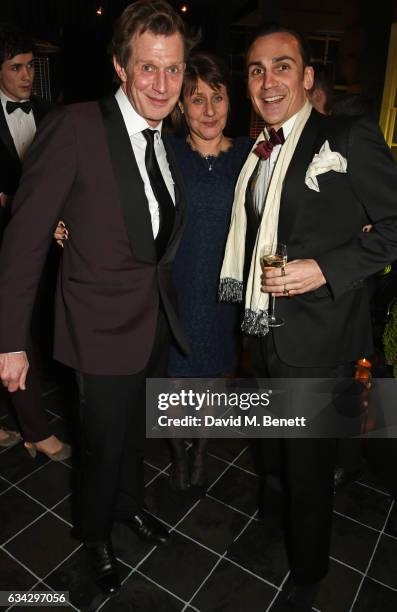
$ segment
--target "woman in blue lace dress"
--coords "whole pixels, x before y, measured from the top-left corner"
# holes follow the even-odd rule
[[[190,342],[192,354],[185,356],[174,347],[170,354],[168,372],[171,377],[221,377],[236,370],[239,353],[239,311],[236,305],[219,303],[217,299],[219,277],[229,225],[235,185],[241,168],[248,154],[252,144],[249,138],[243,137],[232,139],[223,135],[229,113],[229,82],[227,69],[219,58],[207,53],[200,53],[190,58],[186,71],[181,99],[176,110],[176,119],[183,132],[183,137],[172,137],[172,143],[185,184],[188,202],[187,222],[174,264],[174,280],[177,291],[180,317]],[[171,473],[171,487],[184,491],[189,485],[206,488],[205,452],[206,440],[194,440],[191,455],[190,470],[183,440],[173,438],[171,442],[173,453],[173,467]]]

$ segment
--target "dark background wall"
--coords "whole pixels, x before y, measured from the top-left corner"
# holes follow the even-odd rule
[[[234,130],[240,133],[247,133],[249,117],[243,59],[249,33],[263,20],[278,21],[284,25],[302,30],[308,35],[324,32],[333,32],[340,38],[336,76],[338,83],[348,91],[365,93],[379,109],[382,94],[390,24],[397,19],[397,0],[379,0],[375,3],[371,0],[315,0],[191,0],[184,3],[189,7],[184,17],[194,28],[202,31],[202,48],[211,50],[223,56],[233,68],[235,94],[233,102]],[[111,35],[113,21],[130,1],[126,0],[33,0],[0,0],[0,21],[14,21],[37,38],[55,44],[61,50],[54,61],[56,76],[56,89],[62,93],[64,102],[70,102],[97,98],[112,88],[112,66],[105,50]],[[171,0],[171,4],[179,9],[184,2]],[[103,8],[101,17],[96,12],[99,6]]]

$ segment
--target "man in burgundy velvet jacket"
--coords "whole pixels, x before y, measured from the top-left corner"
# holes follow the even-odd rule
[[[69,230],[69,240],[63,254],[56,295],[55,358],[76,370],[82,399],[81,418],[84,446],[81,495],[81,516],[77,531],[88,549],[98,584],[107,595],[119,589],[119,578],[110,538],[113,521],[123,522],[144,539],[157,543],[165,541],[169,535],[164,528],[143,509],[143,445],[145,437],[145,381],[147,377],[164,375],[168,344],[171,338],[186,352],[188,347],[176,313],[175,296],[171,280],[171,268],[182,230],[184,211],[183,189],[174,158],[165,138],[161,136],[161,123],[177,103],[182,83],[187,45],[184,24],[178,14],[163,0],[139,0],[125,9],[117,24],[112,42],[114,66],[121,84],[116,94],[98,102],[78,104],[53,112],[43,123],[26,159],[22,181],[13,206],[13,216],[5,235],[0,268],[0,375],[10,392],[23,387],[28,366],[25,353],[31,311],[42,266],[58,219],[63,218]]]

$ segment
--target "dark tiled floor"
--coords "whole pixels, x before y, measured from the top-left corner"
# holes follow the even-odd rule
[[[148,508],[172,530],[172,539],[165,546],[157,547],[142,543],[122,525],[115,526],[112,536],[123,582],[121,593],[111,600],[105,600],[94,585],[84,550],[72,536],[71,487],[73,473],[72,462],[52,463],[41,454],[33,461],[21,445],[0,452],[0,590],[66,590],[70,592],[70,606],[47,608],[53,610],[124,612],[270,612],[288,573],[282,526],[282,499],[279,493],[269,490],[261,493],[253,450],[243,440],[210,440],[209,476],[210,488],[204,500],[193,493],[179,494],[171,491],[168,484],[169,452],[164,440],[148,440],[146,456],[145,475]],[[368,475],[336,496],[330,571],[321,588],[316,605],[321,612],[391,612],[397,609],[397,509],[392,498],[373,474]],[[64,437],[70,437],[66,421],[71,411],[59,391],[48,384],[44,401],[53,429]],[[0,400],[0,424],[11,427],[13,423]],[[263,507],[259,519],[258,502]]]

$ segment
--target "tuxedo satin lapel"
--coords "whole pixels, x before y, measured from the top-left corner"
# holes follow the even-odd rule
[[[302,190],[304,189],[304,182],[307,168],[311,162],[316,151],[316,145],[318,140],[321,121],[321,115],[313,110],[303,130],[285,177],[281,199],[280,208],[279,227],[282,226],[282,233],[283,237],[290,235],[290,231],[294,224],[295,215],[299,208]]]
[[[11,156],[19,163],[19,159],[17,151],[15,147],[14,142],[8,127],[7,122],[4,115],[3,107],[0,103],[0,138]]]
[[[31,97],[33,115],[34,117],[36,126],[36,128],[50,109],[50,106],[45,104],[45,103],[38,99]]]
[[[156,263],[156,254],[148,202],[145,194],[143,181],[140,174],[121,112],[114,96],[109,96],[99,102],[100,107],[104,120],[111,159],[120,197],[121,204],[129,238],[131,249],[136,259],[143,262]]]

